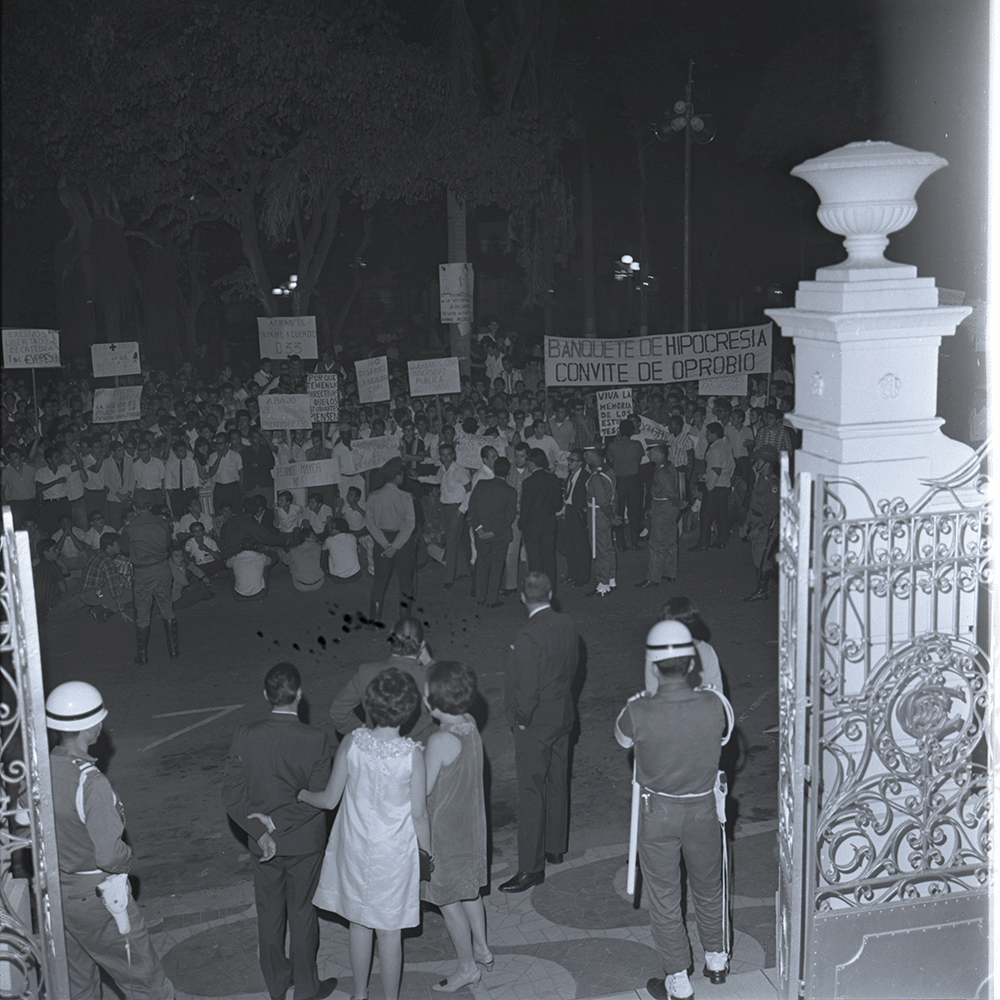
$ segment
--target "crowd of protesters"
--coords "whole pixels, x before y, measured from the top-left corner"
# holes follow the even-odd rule
[[[747,397],[699,397],[697,381],[633,389],[634,412],[611,437],[600,436],[595,392],[545,387],[541,350],[494,326],[473,338],[472,367],[459,395],[411,397],[405,361],[390,357],[390,401],[360,405],[352,359],[324,350],[319,361],[263,359],[254,365],[143,371],[140,419],[122,424],[93,424],[94,380],[62,370],[37,372],[37,399],[26,371],[8,370],[2,375],[3,500],[31,541],[39,612],[65,615],[81,607],[73,593],[100,588],[112,596],[90,612],[99,619],[127,610],[130,568],[116,545],[139,500],[172,523],[174,596],[179,606],[214,597],[213,580],[224,575],[235,600],[266,599],[270,573],[285,564],[297,590],[318,590],[328,580],[349,584],[377,571],[367,499],[396,474],[391,470],[358,471],[352,442],[385,436],[399,445],[400,489],[413,497],[416,564],[435,559],[446,568],[445,588],[469,573],[482,550],[500,567],[476,594],[484,606],[496,606],[499,592],[514,593],[528,568],[606,596],[617,587],[615,552],[663,543],[663,510],[677,527],[665,550],[651,553],[645,587],[676,576],[676,536],[701,524],[695,550],[727,543],[731,526],[745,524],[759,475],[774,475],[780,453],[793,450],[794,433],[782,420],[792,405],[794,379],[786,365],[749,380]],[[339,421],[290,432],[261,430],[259,397],[265,393],[305,393],[307,373],[337,373],[340,387]],[[499,477],[514,489],[510,522],[489,533],[466,516],[477,484]],[[334,458],[337,475],[325,486],[275,492],[274,465]],[[497,447],[483,448],[479,469],[455,464],[456,445],[471,434],[496,439]],[[534,476],[528,508],[522,509],[525,483]],[[564,574],[556,567],[556,546],[567,562]],[[725,453],[724,468],[714,464],[716,453]],[[484,516],[480,497],[473,520]]]

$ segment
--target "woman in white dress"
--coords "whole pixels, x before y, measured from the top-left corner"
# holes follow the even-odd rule
[[[416,684],[409,675],[391,667],[375,676],[362,698],[368,727],[348,734],[338,748],[328,785],[323,792],[300,791],[297,798],[318,808],[332,809],[343,799],[334,824],[313,902],[319,908],[336,912],[350,920],[350,950],[355,1000],[367,998],[374,934],[378,936],[381,973],[386,1000],[398,1000],[402,966],[402,928],[416,926],[420,920],[420,866],[418,849],[430,850],[430,835],[426,809],[426,772],[421,744],[399,736],[399,726],[412,715],[420,700]]]
[[[723,693],[723,682],[718,656],[708,641],[710,634],[708,627],[704,622],[697,607],[691,599],[683,595],[677,595],[667,600],[661,611],[661,620],[676,620],[687,626],[693,638],[696,652],[696,663],[688,678],[688,683],[693,687],[710,687]],[[651,671],[647,663],[646,675],[647,689],[654,693],[657,689],[657,672],[654,667]]]

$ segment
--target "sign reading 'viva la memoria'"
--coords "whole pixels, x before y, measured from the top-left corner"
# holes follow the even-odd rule
[[[550,386],[580,386],[661,384],[722,376],[749,374],[766,374],[770,371],[773,337],[772,323],[758,326],[614,339],[545,337],[545,385]]]

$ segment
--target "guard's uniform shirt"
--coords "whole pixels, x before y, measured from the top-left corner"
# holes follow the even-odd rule
[[[122,532],[122,547],[127,553],[133,565],[138,568],[164,562],[168,557],[171,541],[171,530],[167,521],[147,511],[141,511],[136,517]]]

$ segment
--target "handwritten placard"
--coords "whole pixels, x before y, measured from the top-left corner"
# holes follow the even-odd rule
[[[61,367],[59,332],[55,330],[41,329],[22,329],[6,328],[2,330],[4,368],[40,368]]]
[[[137,342],[94,343],[91,347],[93,373],[95,377],[108,377],[141,374],[139,347]]]
[[[295,355],[302,359],[314,359],[318,358],[315,316],[299,316],[295,317],[258,317],[259,349],[261,358],[266,358],[287,360],[290,356]]]
[[[276,491],[290,490],[335,484],[340,483],[339,464],[336,458],[275,465],[273,474]]]
[[[391,459],[399,457],[400,453],[398,441],[395,437],[387,435],[369,438],[353,440],[351,444],[351,450],[354,457],[355,467],[358,472],[362,472],[379,468]]]
[[[269,394],[258,396],[261,430],[282,430],[311,429],[313,423],[311,415],[310,396],[306,394]]]
[[[408,362],[408,371],[411,396],[418,396],[461,393],[459,361],[455,356],[449,358],[412,360]]]
[[[480,469],[483,464],[481,453],[482,448],[488,446],[494,447],[500,455],[506,455],[507,442],[503,437],[497,436],[475,435],[469,435],[455,441],[456,454],[456,462],[463,467],[470,469]]]
[[[328,374],[319,373],[307,375],[307,390],[310,400],[311,419],[315,422],[337,422],[339,418],[339,383],[337,374]]]
[[[439,265],[440,307],[441,323],[471,323],[473,319],[473,296],[474,278],[473,265],[469,263],[446,263]]]
[[[640,416],[638,433],[646,440],[669,440],[671,436],[668,428],[644,416]]]
[[[134,421],[140,419],[142,386],[125,386],[114,388],[99,388],[94,390],[92,422],[96,424]]]
[[[390,397],[390,389],[388,377],[387,356],[360,360],[355,362],[355,366],[357,377],[359,400],[360,404],[388,401]]]
[[[601,436],[612,436],[617,434],[620,422],[630,417],[633,411],[632,388],[597,391],[598,416]]]

